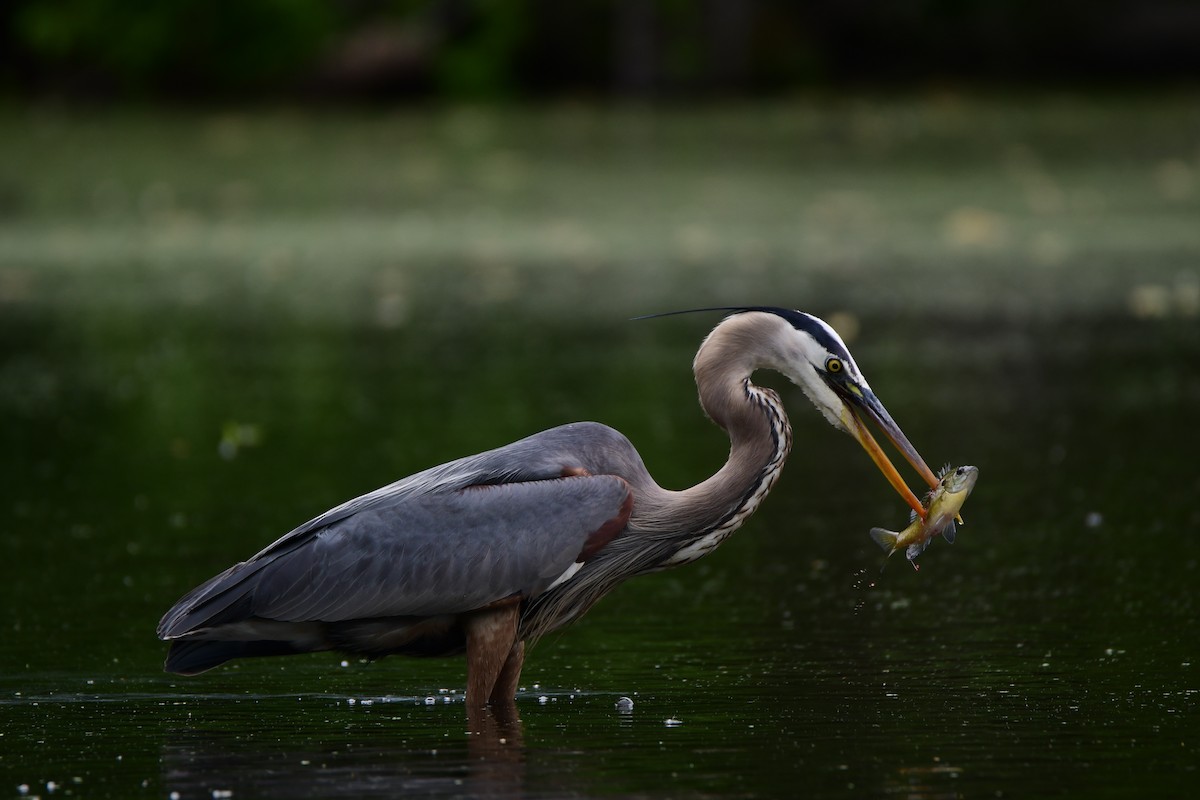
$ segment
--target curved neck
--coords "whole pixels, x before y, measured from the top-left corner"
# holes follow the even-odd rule
[[[688,489],[672,492],[659,487],[641,465],[628,475],[638,495],[629,524],[632,535],[615,537],[586,566],[590,581],[568,581],[556,592],[549,592],[535,600],[522,623],[523,636],[536,636],[574,619],[617,583],[632,575],[653,572],[694,561],[715,548],[744,522],[773,486],[791,447],[791,430],[777,394],[750,381],[755,369],[777,367],[782,358],[763,343],[771,341],[770,326],[779,322],[769,314],[743,313],[726,319],[711,332],[698,351],[693,365],[702,407],[711,419],[729,434],[731,445],[729,459],[713,476]]]
[[[693,363],[701,405],[709,417],[729,434],[731,446],[729,459],[714,475],[689,489],[670,493],[653,528],[677,529],[680,521],[700,539],[716,533],[700,552],[683,554],[671,563],[683,563],[707,552],[741,524],[752,513],[774,483],[791,448],[791,429],[776,392],[753,384],[750,379],[756,369],[775,365],[769,353],[764,352],[760,343],[767,340],[762,326],[773,324],[765,315],[743,314],[725,320],[703,342]]]
[[[730,455],[725,464],[711,477],[684,492],[689,505],[707,506],[716,504],[727,507],[740,501],[754,490],[756,485],[777,474],[790,450],[791,428],[776,392],[751,383],[753,370],[770,365],[755,356],[755,348],[746,345],[745,338],[758,339],[751,325],[736,325],[736,317],[717,329],[724,335],[709,335],[698,352],[694,364],[700,403],[707,415],[730,436]]]

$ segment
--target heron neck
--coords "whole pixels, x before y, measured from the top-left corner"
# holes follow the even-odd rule
[[[681,503],[696,515],[684,518],[708,520],[711,528],[736,527],[752,512],[774,483],[790,450],[791,429],[779,398],[775,391],[753,384],[750,376],[756,368],[770,366],[769,360],[755,355],[756,350],[734,331],[732,336],[710,336],[698,352],[694,366],[701,405],[710,418],[730,435],[730,454],[728,460],[714,475],[680,494]]]

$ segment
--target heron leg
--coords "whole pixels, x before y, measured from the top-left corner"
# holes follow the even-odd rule
[[[513,703],[519,682],[525,654],[525,643],[517,640],[513,645],[503,666],[488,701],[494,706],[498,706],[502,703]]]
[[[520,599],[516,598],[467,614],[462,622],[466,632],[467,666],[467,689],[466,700],[469,706],[480,708],[495,700],[512,702],[523,658],[523,645],[516,640],[520,610]]]
[[[521,723],[515,700],[515,695],[524,658],[524,641],[517,641],[512,646],[492,689],[486,706],[471,703],[469,690],[467,703],[468,719],[474,732],[484,731],[489,723],[497,726],[497,730],[504,734],[499,741],[511,740],[514,734],[520,735]]]

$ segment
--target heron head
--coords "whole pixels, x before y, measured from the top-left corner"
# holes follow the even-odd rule
[[[754,309],[773,314],[787,324],[774,326],[778,332],[773,366],[801,388],[817,408],[833,426],[853,436],[866,451],[893,487],[918,514],[924,517],[924,509],[872,435],[867,425],[868,420],[878,428],[931,487],[938,485],[937,478],[870,387],[842,339],[833,328],[819,318],[803,312],[769,308]]]
[[[750,372],[759,368],[769,368],[780,372],[801,388],[816,407],[833,426],[853,436],[865,450],[893,487],[920,517],[926,517],[926,509],[909,488],[871,433],[865,421],[870,420],[898,450],[931,488],[938,485],[939,480],[871,389],[843,341],[834,329],[821,319],[800,311],[764,306],[714,307],[649,315],[655,317],[704,311],[733,312],[713,330],[697,354],[695,366],[698,386],[704,384],[703,372],[735,362]]]

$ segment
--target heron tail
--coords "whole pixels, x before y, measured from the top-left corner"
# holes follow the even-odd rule
[[[172,641],[164,667],[166,672],[190,676],[204,672],[235,658],[296,654],[309,651],[290,642],[278,641],[219,641],[188,638]]]

